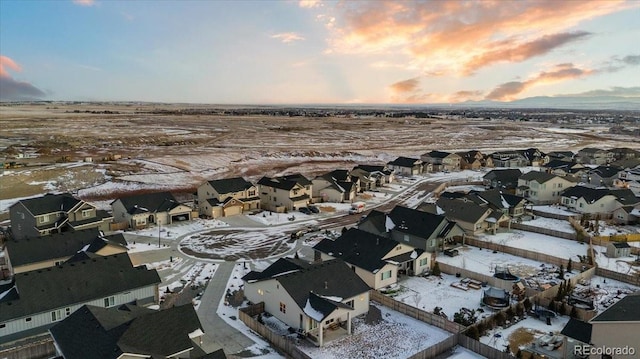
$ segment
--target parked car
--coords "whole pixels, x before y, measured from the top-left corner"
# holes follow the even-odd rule
[[[300,212],[304,214],[311,215],[312,213],[312,212],[309,208],[305,207],[301,207],[300,209],[299,207],[299,212]]]
[[[313,205],[310,205],[306,207],[311,211],[311,212],[316,213],[316,214],[320,212],[319,208]]]

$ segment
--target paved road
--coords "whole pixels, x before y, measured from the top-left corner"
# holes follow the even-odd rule
[[[206,352],[222,347],[226,353],[238,353],[255,343],[236,329],[229,325],[216,313],[217,308],[225,293],[226,285],[232,273],[235,263],[233,262],[223,262],[218,265],[213,277],[209,282],[203,295],[197,312],[206,334],[204,342]]]

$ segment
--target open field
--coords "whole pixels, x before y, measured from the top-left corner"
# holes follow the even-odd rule
[[[241,175],[251,180],[296,171],[309,175],[336,168],[348,168],[357,163],[384,163],[400,155],[417,156],[431,149],[452,150],[478,149],[488,152],[499,149],[537,147],[543,150],[577,149],[590,145],[638,148],[637,139],[608,133],[607,125],[573,125],[569,129],[543,122],[519,122],[484,119],[470,119],[444,114],[427,118],[406,117],[402,118],[347,114],[327,109],[326,117],[289,116],[285,113],[257,115],[230,114],[227,108],[202,105],[44,103],[7,106],[0,106],[0,157],[29,166],[6,170],[1,175],[0,200],[31,196],[50,191],[78,191],[80,198],[92,200],[107,200],[126,192],[151,190],[160,188],[189,193],[203,180]],[[30,151],[38,157],[13,159],[22,151]],[[93,162],[80,162],[90,156]]]

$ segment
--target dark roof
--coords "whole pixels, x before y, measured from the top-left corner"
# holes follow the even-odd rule
[[[517,183],[518,178],[523,174],[519,169],[494,169],[483,176],[484,179],[500,181],[503,184],[513,183]]]
[[[600,177],[604,178],[608,178],[617,177],[618,173],[623,170],[622,168],[614,166],[599,166],[595,168],[594,168],[589,171],[590,174],[594,173],[599,175]]]
[[[337,183],[346,193],[351,192],[354,188],[355,184],[352,182],[342,181],[338,181]]]
[[[258,184],[270,187],[277,188],[289,191],[297,185],[304,186],[311,184],[311,182],[303,176],[299,174],[292,175],[272,178],[264,176],[258,182]]]
[[[239,192],[246,190],[254,185],[241,177],[233,177],[235,178],[230,178],[207,181],[213,188],[220,194]]]
[[[573,161],[569,161],[558,159],[553,159],[546,164],[541,167],[552,169],[562,169],[566,168],[568,171],[568,169],[576,164],[577,163]]]
[[[374,234],[381,234],[386,233],[386,214],[383,212],[374,209],[370,211],[368,215],[360,222],[361,224],[366,223],[370,223],[374,227],[377,232]]]
[[[611,244],[616,248],[630,248],[630,245],[626,242],[612,242]]]
[[[552,151],[547,153],[547,155],[550,157],[561,158],[569,158],[569,159],[573,158],[574,154],[572,151]]]
[[[314,249],[327,254],[335,258],[339,258],[348,263],[364,269],[370,272],[374,272],[382,268],[387,262],[381,258],[385,256],[399,244],[394,240],[378,236],[368,232],[352,228],[334,240],[328,239],[324,239],[313,247]]]
[[[472,198],[477,196],[496,209],[505,209],[510,208],[519,204],[526,199],[523,197],[505,193],[497,189],[491,189],[493,190],[479,191],[471,191],[469,194],[469,198],[474,199]],[[482,204],[477,201],[474,200],[475,203]]]
[[[25,199],[18,202],[23,205],[35,216],[49,213],[60,212],[60,211],[65,212],[69,211],[82,201],[74,197],[68,193],[63,193],[61,194],[46,194],[41,197]]]
[[[535,181],[542,184],[548,181],[557,177],[556,175],[545,172],[537,171],[531,171],[529,172],[524,174],[518,178],[523,180],[530,181]]]
[[[640,303],[640,292],[635,292],[624,297],[591,320],[591,322],[608,322],[619,321],[623,322],[630,321],[640,321]]]
[[[293,299],[300,308],[304,308],[311,292],[321,296],[339,297],[344,299],[354,297],[369,291],[369,287],[346,263],[341,260],[331,260],[312,265],[306,269],[281,276],[276,279]]]
[[[7,251],[10,261],[13,266],[20,266],[31,263],[35,263],[63,257],[71,256],[82,249],[83,247],[91,245],[94,241],[100,237],[100,232],[95,228],[85,230],[59,233],[45,236],[18,240],[11,240],[6,242]],[[101,238],[101,242],[105,243]]]
[[[587,344],[591,343],[592,326],[591,324],[571,317],[569,321],[562,330],[561,334]]]
[[[386,165],[372,165],[364,164],[360,164],[356,166],[355,165],[354,170],[359,169],[369,173],[374,172],[382,172],[386,171]]]
[[[607,152],[606,150],[598,148],[587,147],[578,151],[579,154],[583,154],[587,153],[591,154],[599,152]]]
[[[309,266],[302,261],[291,258],[281,258],[262,271],[263,272],[252,271],[243,276],[242,280],[249,282],[258,281],[271,278],[280,274],[293,271],[302,269]]]
[[[583,186],[575,186],[569,188],[562,192],[562,197],[568,197],[583,198],[587,203],[592,203],[600,199],[605,196],[610,195],[614,196],[623,205],[631,205],[640,202],[640,198],[639,200],[630,189],[616,189],[598,188],[594,188]]]
[[[459,199],[439,198],[435,204],[444,211],[446,216],[455,219],[470,223],[477,223],[487,211],[492,211],[490,208],[481,206],[469,200]]]
[[[119,198],[119,199],[129,214],[145,213],[166,212],[180,205],[180,204],[170,192],[158,192],[154,193],[142,194]]]
[[[442,159],[450,155],[452,153],[447,152],[434,150],[424,154],[426,156],[433,158],[440,158]]]
[[[322,321],[332,313],[338,308],[342,308],[346,309],[353,310],[353,308],[343,303],[326,298],[318,295],[310,291],[307,301],[308,300],[303,309],[307,309],[307,304],[314,310],[322,314],[322,318],[313,318],[318,321]],[[307,313],[308,316],[311,313]]]
[[[85,305],[61,322],[52,327],[50,331],[57,345],[66,359],[106,359],[117,358],[123,353],[151,355],[158,358],[162,358],[194,347],[189,335],[202,327],[194,308],[190,305],[179,306],[160,311],[152,310],[130,305],[108,308]]]
[[[323,175],[323,177],[328,178],[332,178],[337,181],[345,181],[349,179],[350,178],[349,173],[351,171],[344,169],[338,169],[327,173]]]
[[[156,270],[147,270],[145,266],[133,267],[129,256],[125,253],[72,263],[44,269],[16,274],[14,278],[21,299],[13,301],[0,300],[0,322],[29,315],[109,296],[118,293],[160,283],[160,279]]]
[[[449,221],[442,215],[429,213],[401,206],[397,206],[387,215],[395,225],[393,230],[413,235],[418,237],[427,239],[439,235],[439,233],[435,233],[443,223]]]
[[[409,261],[418,257],[425,252],[425,250],[418,248],[417,248],[412,251],[408,252],[395,256],[386,259],[386,261],[402,263]]]
[[[394,160],[388,163],[389,165],[393,165],[401,167],[405,167],[410,168],[416,165],[416,162],[421,162],[421,160],[419,159],[404,157],[399,157]]]

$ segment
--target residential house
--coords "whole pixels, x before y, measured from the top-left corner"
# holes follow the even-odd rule
[[[10,283],[0,285],[0,344],[45,332],[56,323],[69,316],[85,304],[106,307],[111,307],[134,302],[141,305],[157,303],[160,278],[154,269],[149,270],[144,266],[134,267],[126,253],[69,262],[55,267],[20,273],[16,274]]]
[[[260,208],[260,198],[258,194],[258,187],[240,177],[229,178],[207,181],[199,186],[197,190],[197,201],[200,215],[204,215],[211,218],[219,218],[243,213],[247,211],[255,210]]]
[[[113,217],[105,211],[99,210],[91,204],[76,198],[67,192],[60,194],[49,194],[39,197],[21,200],[10,207],[10,216],[13,238],[18,239],[33,237],[68,231],[95,228],[105,231],[109,230]]]
[[[200,346],[204,333],[201,324],[193,305],[176,306],[163,310],[154,310],[134,305],[126,304],[107,308],[90,305],[85,305],[52,327],[50,331],[58,355],[64,359],[104,359],[137,358],[204,358],[206,353]],[[227,358],[223,350],[214,351],[216,358]]]
[[[495,169],[490,171],[483,176],[483,183],[486,188],[493,188],[502,190],[513,193],[518,185],[518,178],[522,175],[522,171],[519,169]]]
[[[596,348],[628,348],[635,349],[635,355],[638,355],[637,342],[638,344],[638,333],[640,333],[640,299],[640,291],[626,296],[618,301],[590,320],[592,327],[591,340],[590,344]],[[633,355],[625,355],[628,357],[633,357]],[[623,355],[614,357],[625,357]],[[589,358],[596,358],[596,356],[592,356]],[[601,358],[598,354],[597,358]]]
[[[575,186],[575,183],[564,177],[557,176],[549,173],[536,171],[531,171],[522,175],[518,180],[518,186],[516,189],[516,195],[526,198],[527,200],[536,204],[547,204],[558,203],[560,200],[562,191],[570,187]]]
[[[493,161],[491,157],[483,154],[479,151],[475,150],[463,152],[457,152],[457,155],[460,156],[460,170],[469,169],[475,170],[484,167],[493,167]]]
[[[605,187],[610,187],[614,186],[614,181],[619,178],[619,173],[624,170],[619,167],[608,165],[604,166],[599,166],[595,168],[589,170],[582,176],[582,181],[594,186]]]
[[[537,166],[535,167],[541,166],[548,162],[549,162],[550,158],[545,154],[539,150],[535,148],[528,148],[530,149],[520,150],[519,151],[527,161],[529,166]]]
[[[573,159],[575,154],[571,151],[552,151],[547,153],[548,158],[549,156],[549,161],[558,160],[566,161],[569,162],[573,162]]]
[[[613,153],[613,158],[614,156],[615,161],[621,161],[626,160],[639,159],[640,157],[640,151],[633,149],[623,147],[621,148],[613,148],[608,151],[612,153]]]
[[[525,209],[527,202],[525,198],[507,193],[496,189],[481,191],[470,191],[466,197],[481,206],[486,206],[490,208],[501,212],[511,218],[517,218],[522,217],[525,213]]]
[[[387,163],[387,166],[396,173],[398,173],[406,176],[410,176],[419,174],[423,173],[423,169],[424,165],[422,160],[413,158],[403,157],[399,157],[394,160]]]
[[[340,337],[352,334],[352,318],[367,313],[369,308],[369,287],[343,260],[331,260],[305,266],[298,263],[284,263],[287,259],[280,259],[262,272],[250,272],[243,277],[245,297],[252,303],[264,303],[264,310],[322,347],[325,343],[325,339]]]
[[[376,179],[376,186],[379,187],[384,186],[385,184],[394,182],[395,178],[395,171],[391,169],[386,165],[359,164],[354,167],[350,173],[351,178],[352,176],[352,181],[355,181],[355,177],[359,177],[360,173],[365,174],[369,177]]]
[[[312,180],[312,190],[314,202],[335,202],[339,203],[346,202],[352,202],[355,198],[357,194],[357,188],[347,170],[335,170],[317,177]]]
[[[112,202],[111,205],[115,223],[124,223],[129,228],[137,229],[146,228],[152,224],[170,224],[176,221],[187,220],[191,220],[192,210],[191,208],[178,202],[172,194],[168,192],[157,192],[128,196],[119,198]]]
[[[633,206],[640,203],[640,199],[636,197],[630,189],[617,189],[593,188],[580,185],[567,189],[561,193],[561,204],[574,211],[581,213],[599,214],[609,219],[613,211],[621,207],[629,206]]]
[[[587,173],[590,169],[576,162],[572,161],[568,161],[556,159],[553,159],[541,167],[547,172],[558,176],[565,177],[569,177],[576,180],[582,180],[582,176]]]
[[[80,252],[96,257],[128,252],[126,241],[121,233],[105,236],[100,233],[96,228],[86,230],[59,233],[46,236],[7,241],[5,245],[5,255],[9,271],[14,274],[52,267],[63,263]]]
[[[264,176],[258,181],[261,203],[261,208],[274,212],[280,213],[288,211],[292,211],[305,206],[311,203],[312,189],[312,182],[302,175],[298,173],[296,174],[272,178]]]
[[[480,205],[467,198],[449,198],[445,196],[441,196],[437,201],[435,205],[435,210],[437,214],[442,214],[456,222],[467,234],[474,235],[485,233],[496,234],[501,226],[509,227],[510,223],[509,216],[498,210],[494,210],[487,206]]]
[[[631,249],[630,245],[626,242],[610,242],[606,247],[606,253],[607,257],[612,258],[629,257],[631,254]]]
[[[563,344],[561,347],[564,353],[563,358],[571,359],[586,358],[580,354],[585,351],[582,349],[590,346],[592,334],[592,323],[582,321],[571,317],[560,333],[564,336]]]
[[[492,154],[491,155],[493,163],[495,167],[520,167],[529,166],[530,162],[523,154],[518,151],[499,151]]]
[[[605,165],[610,163],[615,160],[614,153],[606,150],[597,148],[588,147],[582,149],[578,151],[575,157],[577,162],[586,164],[599,165]]]
[[[316,261],[324,261],[338,258],[350,265],[353,271],[369,286],[374,289],[380,289],[396,283],[400,273],[412,275],[421,274],[429,270],[432,261],[431,254],[422,249],[413,247],[409,244],[401,243],[393,239],[383,237],[359,229],[351,228],[336,239],[324,239],[314,247]]]
[[[616,209],[612,213],[612,217],[615,222],[619,224],[637,224],[640,220],[640,206],[634,206],[628,205],[630,206],[622,206]]]
[[[452,171],[459,171],[461,168],[461,158],[458,154],[441,151],[436,151],[434,150],[421,155],[420,159],[426,164],[430,164],[431,166],[430,170],[425,172]]]
[[[373,234],[393,239],[400,243],[408,245],[414,248],[423,250],[430,253],[434,253],[442,250],[447,243],[461,242],[464,231],[456,222],[450,220],[446,217],[441,215],[401,206],[397,206],[387,214],[374,210],[358,224],[358,228]]]

